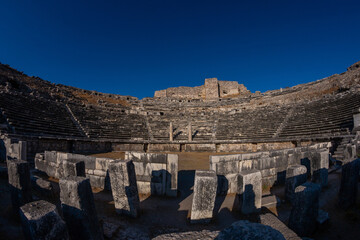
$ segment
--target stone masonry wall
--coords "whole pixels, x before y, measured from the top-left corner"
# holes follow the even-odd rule
[[[139,193],[144,194],[165,195],[172,196],[177,193],[178,154],[154,154],[131,152],[126,152],[125,158],[133,160],[135,168]],[[73,160],[84,161],[86,177],[90,179],[91,187],[106,189],[111,190],[108,171],[109,165],[114,159],[89,156],[76,154],[52,151],[44,151],[46,152],[36,154],[35,161],[35,168],[46,173],[48,175],[59,179],[63,177],[63,168],[62,163],[66,160]]]
[[[218,176],[222,176],[227,183],[223,186],[223,190],[232,193],[236,191],[235,180],[236,177],[239,172],[246,170],[256,169],[261,171],[264,186],[265,185],[271,186],[278,182],[284,182],[285,180],[287,167],[293,165],[301,163],[300,160],[309,157],[311,152],[321,152],[325,151],[329,152],[329,148],[331,147],[331,143],[321,143],[306,147],[301,147],[279,150],[250,153],[227,155],[222,155],[210,156],[210,170],[214,170]]]

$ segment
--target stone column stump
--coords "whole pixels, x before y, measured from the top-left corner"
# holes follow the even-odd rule
[[[239,200],[239,205],[240,211],[244,214],[249,214],[257,212],[261,209],[262,189],[262,176],[260,170],[251,170],[241,171],[238,175],[238,188],[237,192]]]
[[[339,206],[344,209],[348,208],[356,202],[359,176],[360,164],[360,159],[357,159],[350,162],[349,162],[342,166],[342,171],[340,188],[339,193]]]
[[[65,223],[57,213],[56,206],[50,203],[42,200],[34,202],[28,203],[20,208],[20,214],[23,231],[26,239],[31,240],[69,240],[68,230]]]
[[[8,180],[10,187],[12,206],[15,213],[18,217],[20,207],[25,204],[32,201],[31,185],[29,165],[28,162],[21,160],[14,159],[12,160],[7,160],[8,174]]]
[[[216,193],[217,187],[217,177],[215,171],[206,171],[196,170],[195,174],[194,189],[194,193],[192,202],[191,215],[190,219],[191,223],[206,223],[210,222],[213,216],[213,211],[215,204]]]
[[[316,221],[318,216],[319,208],[319,197],[321,189],[320,185],[313,183],[308,182],[304,184],[299,186],[295,190],[295,196],[293,204],[293,207],[291,211],[289,222],[289,227],[294,231],[300,236],[309,236],[315,231],[316,227]]]
[[[109,171],[111,186],[112,193],[114,200],[116,211],[120,214],[127,215],[136,218],[139,214],[140,202],[138,192],[136,179],[135,168],[132,160],[123,160],[110,163],[109,167]]]
[[[311,152],[309,158],[310,158],[311,170],[312,182],[320,184],[321,188],[327,186],[328,182],[328,178],[329,158],[329,151],[327,150],[325,151],[315,152]]]
[[[305,166],[301,165],[295,165],[293,166],[289,166],[287,169],[286,173],[285,192],[285,196],[288,201],[293,202],[295,195],[295,188],[303,184],[307,181],[307,170]]]
[[[59,183],[60,187],[60,195],[61,205],[63,213],[64,219],[68,227],[71,239],[87,239],[92,240],[103,239],[103,233],[98,220],[94,202],[94,199],[89,179],[81,177],[69,177],[67,178],[61,179]]]

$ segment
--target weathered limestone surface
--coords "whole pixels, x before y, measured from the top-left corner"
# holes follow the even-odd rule
[[[318,216],[319,208],[319,196],[321,188],[318,184],[308,182],[304,184],[299,186],[295,190],[295,197],[289,220],[289,227],[293,230],[300,236],[309,236],[315,231],[316,227],[316,221]]]
[[[91,188],[89,179],[81,177],[70,177],[65,179],[61,179],[59,183],[60,187],[60,197],[61,203],[64,219],[68,227],[70,236],[73,239],[91,239],[95,240],[99,239],[103,239],[103,234],[98,220],[94,202],[93,194]]]
[[[285,240],[284,236],[277,230],[269,226],[264,225],[259,223],[253,223],[245,220],[241,220],[234,223],[229,227],[222,230],[219,234],[216,239],[219,240],[237,239],[246,240],[255,240],[259,239],[266,240]]]
[[[239,198],[239,202],[240,206],[239,207],[240,211],[244,214],[248,214],[256,212],[261,209],[262,187],[262,178],[260,170],[248,170],[246,171],[241,171],[238,175],[238,191],[237,191]]]
[[[204,83],[205,93],[205,99],[208,100],[215,100],[219,98],[219,91],[218,80],[215,78],[207,78],[209,79],[205,79],[205,85]]]
[[[329,157],[329,152],[328,150],[325,150],[321,151],[317,151],[311,152],[309,153],[309,157],[311,165],[312,181],[319,184],[323,187],[327,186],[328,180]]]
[[[15,160],[7,160],[8,176],[8,180],[10,187],[11,194],[11,198],[13,209],[16,215],[18,214],[19,207],[27,203],[32,201],[31,187],[30,174],[29,163],[21,160],[13,159]]]
[[[192,203],[191,214],[191,218],[190,216],[191,223],[206,223],[210,222],[213,216],[213,211],[215,203],[216,194],[217,186],[217,177],[214,171],[205,171],[197,170],[195,173],[194,191]]]
[[[63,165],[62,163],[63,169],[63,175],[62,177],[78,176],[85,177],[85,165],[84,161],[82,161],[74,159],[70,159],[63,161]]]
[[[355,204],[356,200],[357,197],[360,166],[360,159],[357,159],[350,162],[349,162],[342,166],[341,181],[339,193],[339,206],[344,209],[346,209]]]
[[[114,200],[115,208],[118,213],[127,215],[133,217],[137,217],[139,214],[139,208],[140,204],[137,187],[136,181],[135,168],[133,162],[130,160],[125,160],[123,161],[116,161],[111,163],[109,167],[109,172],[111,184],[112,193]]]
[[[295,232],[290,229],[281,221],[274,215],[271,213],[268,213],[260,215],[260,223],[268,226],[280,232],[286,240],[301,240],[301,239]]]
[[[69,238],[68,231],[65,223],[57,213],[56,206],[48,202],[41,200],[37,201],[26,204],[20,208],[20,213],[23,231],[26,239],[33,240],[68,240]]]
[[[288,199],[291,203],[294,199],[295,193],[296,186],[297,187],[305,183],[307,179],[307,170],[305,166],[301,165],[299,165],[289,166],[286,172],[285,194],[287,201]]]

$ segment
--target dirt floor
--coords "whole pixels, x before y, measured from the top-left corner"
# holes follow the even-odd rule
[[[217,196],[214,212],[214,218],[209,224],[203,225],[191,225],[188,220],[192,199],[195,169],[209,169],[208,156],[213,153],[181,153],[179,156],[179,193],[177,198],[160,197],[152,196],[140,196],[141,202],[141,214],[139,218],[135,219],[130,219],[116,215],[112,196],[110,191],[98,189],[94,189],[94,197],[99,218],[102,223],[107,239],[146,239],[153,238],[166,233],[172,233],[194,231],[218,231],[230,225],[234,222],[243,219],[248,219],[253,220],[257,217],[242,215],[233,208],[235,200],[235,195]],[[337,203],[337,197],[341,174],[341,170],[329,174],[329,186],[324,188],[321,194],[320,201],[320,208],[328,212],[331,220],[327,226],[317,231],[312,237],[315,239],[359,239],[360,233],[360,199],[358,198],[356,205],[347,210],[340,209]],[[9,188],[6,179],[0,179],[0,239],[23,239],[19,220],[15,218],[11,208]],[[291,205],[282,201],[280,205],[271,207],[270,210],[276,214],[282,222],[287,223],[291,209]],[[264,195],[273,194],[283,201],[284,186],[278,186],[270,189],[268,193],[264,193]],[[100,155],[103,157],[123,158],[123,153],[108,153]]]

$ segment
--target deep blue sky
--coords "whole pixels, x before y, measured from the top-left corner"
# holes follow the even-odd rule
[[[9,65],[31,76],[38,76],[49,81],[91,90],[140,97],[153,96],[153,91],[178,86],[198,86],[203,84],[205,77],[216,77],[222,80],[230,80],[245,84],[252,92],[258,90],[265,91],[312,81],[338,73],[344,72],[348,66],[360,60],[360,1],[328,1],[312,0],[290,1],[171,1],[51,1],[47,0],[27,1],[0,1],[0,61]]]

